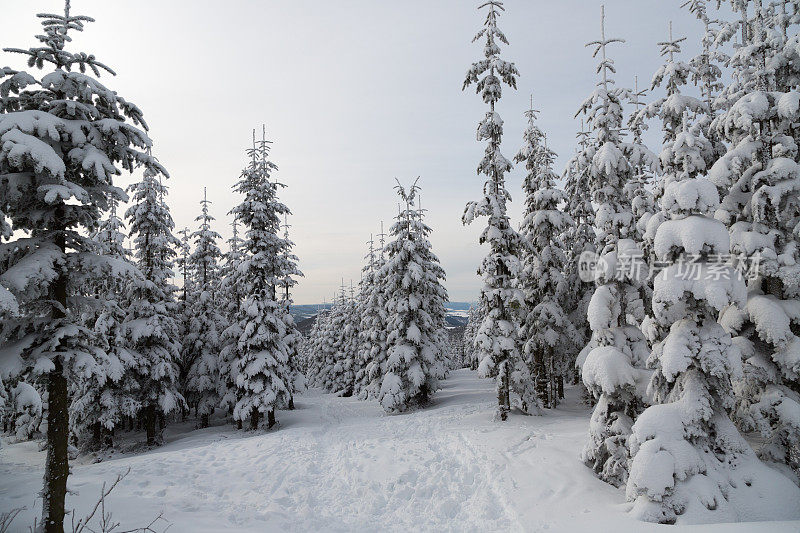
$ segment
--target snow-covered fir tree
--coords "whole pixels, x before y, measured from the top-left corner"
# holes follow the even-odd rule
[[[572,223],[568,215],[558,208],[567,201],[564,191],[555,187],[558,177],[552,170],[555,153],[547,147],[545,135],[535,123],[538,112],[532,106],[526,113],[527,127],[523,134],[523,145],[514,160],[525,165],[526,173],[523,183],[526,205],[520,230],[524,245],[522,249],[523,269],[520,275],[520,285],[525,292],[526,304],[519,337],[524,341],[521,357],[512,372],[512,386],[519,396],[522,411],[537,412],[540,407],[552,408],[563,395],[564,375],[573,365],[568,359],[576,350],[577,333],[561,305],[567,295],[565,273],[567,256],[560,237]]]
[[[375,313],[380,311],[372,306],[371,299],[372,292],[377,282],[378,259],[372,234],[368,243],[368,253],[365,258],[367,262],[362,269],[362,277],[359,287],[359,294],[357,304],[356,318],[358,322],[358,337],[356,351],[356,373],[354,391],[361,400],[370,397],[369,387],[370,383],[368,368],[372,360],[372,350],[377,337],[373,324]]]
[[[236,318],[241,333],[236,346],[236,355],[231,360],[236,372],[237,400],[233,415],[238,422],[249,418],[251,429],[258,429],[261,416],[266,415],[268,427],[275,426],[275,409],[287,407],[293,395],[293,378],[289,361],[293,348],[300,338],[287,307],[278,301],[277,288],[286,273],[280,260],[282,254],[290,247],[290,243],[280,236],[281,215],[290,214],[289,208],[279,201],[277,193],[282,184],[272,180],[271,174],[278,169],[269,158],[270,142],[263,136],[248,152],[251,162],[233,189],[246,197],[232,211],[246,230],[244,249],[247,256],[240,267],[243,284],[242,290],[244,298]]]
[[[675,56],[680,53],[680,45],[686,38],[672,39],[672,23],[669,22],[669,40],[658,43],[665,62],[654,74],[651,84],[651,91],[663,86],[665,94],[635,113],[631,118],[631,128],[640,135],[639,129],[643,127],[644,120],[655,117],[662,121],[663,142],[662,149],[659,157],[662,173],[665,178],[658,181],[654,189],[654,200],[660,202],[665,186],[672,180],[677,168],[682,167],[682,161],[675,161],[674,147],[677,137],[682,131],[683,117],[685,113],[705,115],[709,110],[702,100],[694,96],[683,94],[681,88],[687,85],[695,72],[694,68],[688,63],[678,60]],[[662,210],[650,217],[646,224],[646,231],[643,239],[648,250],[652,252],[653,241],[659,224],[669,217]],[[706,160],[711,146],[706,139],[698,137],[705,144],[698,153]]]
[[[361,301],[361,293],[355,291],[352,280],[350,281],[349,297],[347,302],[346,319],[344,334],[344,350],[352,364],[352,372],[351,376],[353,389],[351,394],[357,393],[357,375],[361,369],[360,346],[360,312],[362,308]]]
[[[355,387],[356,365],[355,354],[350,352],[350,345],[347,333],[348,327],[351,322],[351,305],[347,298],[344,284],[342,284],[339,294],[334,298],[334,302],[329,312],[321,324],[320,339],[317,356],[319,361],[316,371],[315,383],[328,392],[341,396],[347,397],[352,395]]]
[[[11,391],[11,397],[15,414],[13,427],[15,437],[19,440],[29,440],[40,434],[41,427],[45,414],[48,410],[48,394],[45,387],[36,383],[32,384],[24,380],[19,380]]]
[[[186,303],[190,313],[189,328],[184,341],[184,352],[190,352],[193,363],[188,372],[187,401],[201,418],[201,427],[208,427],[210,416],[220,402],[218,395],[220,337],[225,328],[225,318],[218,304],[220,295],[219,278],[219,263],[222,253],[217,243],[221,236],[210,227],[214,219],[209,212],[209,202],[204,188],[204,196],[201,202],[201,213],[195,220],[201,223],[199,229],[192,234],[194,242],[194,250],[190,258],[191,269],[195,274],[193,297]]]
[[[175,250],[181,243],[172,233],[174,223],[164,199],[168,190],[154,171],[146,170],[141,181],[128,187],[133,204],[126,213],[134,246],[136,264],[144,277],[132,280],[128,293],[129,306],[123,327],[124,333],[130,340],[135,359],[140,401],[148,445],[155,444],[160,438],[160,419],[185,405],[184,399],[178,390],[178,370],[176,362],[182,347],[178,341],[179,325],[175,317],[178,309],[174,296],[175,288],[171,282]]]
[[[715,217],[729,225],[732,253],[745,270],[750,270],[747,304],[742,312],[728,310],[723,323],[740,336],[736,340],[743,350],[745,361],[743,379],[736,383],[737,397],[736,420],[743,430],[761,432],[764,441],[758,450],[763,459],[783,467],[800,484],[800,341],[798,334],[800,317],[796,310],[800,296],[800,245],[798,234],[800,219],[800,170],[797,144],[800,139],[796,125],[800,116],[800,99],[796,90],[800,73],[798,65],[797,36],[790,37],[787,31],[788,20],[778,5],[743,0],[732,7],[741,15],[742,45],[736,48],[731,60],[734,82],[726,87],[716,102],[721,112],[714,120],[716,131],[728,144],[728,150],[710,169],[709,178],[724,195]]]
[[[647,236],[648,225],[656,213],[656,196],[653,191],[656,174],[660,171],[660,164],[657,156],[648,149],[643,140],[643,133],[648,127],[647,120],[650,116],[639,108],[643,105],[641,99],[647,95],[647,90],[639,90],[638,75],[634,79],[634,88],[629,95],[630,103],[634,106],[628,121],[628,129],[632,135],[628,158],[632,167],[631,177],[624,187],[624,191],[630,204],[634,220],[634,239],[641,250],[640,267],[649,270],[655,261],[652,250],[652,239]],[[640,290],[646,317],[642,320],[643,327],[652,318],[647,314],[652,305],[652,288],[650,283],[641,283]]]
[[[188,309],[189,295],[195,291],[193,286],[194,278],[192,268],[192,264],[190,259],[192,254],[191,246],[192,240],[192,233],[188,226],[177,232],[180,236],[180,244],[178,248],[176,262],[176,269],[181,276],[182,284],[180,292],[180,298],[184,314],[188,314]]]
[[[634,81],[634,88],[630,95],[630,100],[634,107],[628,122],[628,128],[632,136],[630,161],[633,167],[631,179],[625,186],[625,192],[630,202],[635,222],[635,241],[642,243],[649,219],[653,216],[655,209],[655,199],[651,189],[654,178],[654,169],[658,170],[659,166],[655,155],[644,145],[643,134],[648,127],[644,119],[647,115],[640,113],[641,99],[647,94],[647,90],[639,90],[638,75]]]
[[[289,351],[289,365],[292,378],[291,396],[287,405],[288,409],[294,409],[294,392],[305,388],[305,378],[299,367],[301,336],[295,328],[294,321],[289,309],[293,302],[290,291],[298,282],[296,278],[304,276],[298,267],[298,258],[292,251],[294,244],[290,239],[289,232],[288,215],[284,213],[283,237],[285,244],[279,255],[277,267],[278,271],[282,273],[279,284],[281,293],[280,300],[285,309],[285,314],[288,315],[287,320],[291,320],[291,328],[296,330],[291,336],[287,336],[287,344]]]
[[[567,260],[565,274],[566,281],[569,291],[566,309],[578,335],[580,345],[586,346],[591,338],[591,331],[587,318],[587,310],[595,286],[586,280],[586,275],[582,276],[580,271],[582,254],[596,253],[594,227],[594,209],[592,205],[588,170],[591,161],[585,158],[591,156],[589,141],[590,132],[585,130],[582,120],[581,128],[577,135],[579,142],[579,151],[568,161],[563,175],[564,187],[567,198],[565,210],[570,216],[572,224],[566,228],[562,238],[567,247]]]
[[[284,229],[283,237],[287,244],[280,257],[280,261],[282,265],[281,269],[283,276],[280,280],[279,286],[281,299],[288,304],[291,302],[291,288],[298,284],[296,277],[301,277],[303,274],[299,270],[297,266],[298,258],[291,251],[294,244],[290,239],[289,231],[288,216],[284,214],[284,223],[282,226]]]
[[[487,225],[480,235],[480,244],[489,243],[490,253],[484,258],[478,271],[484,282],[481,294],[486,313],[475,340],[475,348],[480,359],[479,373],[496,379],[498,404],[497,418],[506,421],[510,407],[510,385],[511,373],[519,356],[519,342],[518,337],[519,321],[516,309],[524,304],[524,294],[514,285],[521,268],[519,257],[520,237],[510,224],[506,206],[511,197],[505,187],[505,174],[513,167],[500,151],[504,123],[494,108],[502,93],[502,82],[515,89],[518,71],[514,64],[500,58],[500,43],[508,44],[507,39],[497,26],[497,19],[504,7],[499,0],[489,0],[480,7],[489,8],[483,29],[475,35],[473,41],[485,39],[484,58],[472,64],[463,83],[463,89],[473,84],[485,103],[489,105],[489,110],[478,126],[477,134],[478,140],[487,142],[485,154],[476,171],[486,177],[481,200],[469,202],[462,218],[463,224],[470,224],[476,217],[487,216]]]
[[[447,300],[447,293],[442,284],[445,274],[432,250],[428,239],[431,229],[423,222],[423,211],[415,206],[420,191],[415,182],[410,188],[396,187],[399,195],[404,203],[389,233],[395,238],[386,247],[387,259],[379,274],[384,280],[388,357],[378,396],[381,406],[388,412],[401,412],[413,405],[423,405],[437,388],[437,380],[444,374],[443,361],[446,356],[445,310],[444,304]]]
[[[387,317],[386,306],[387,296],[384,290],[384,280],[380,275],[381,270],[385,264],[386,258],[385,236],[382,221],[380,239],[380,248],[377,254],[370,252],[368,268],[364,286],[365,292],[359,327],[359,333],[361,344],[357,375],[356,380],[360,399],[372,399],[378,396],[386,366],[388,355],[386,339],[387,335]]]
[[[79,376],[86,378],[99,369],[96,358],[103,351],[96,343],[93,332],[81,324],[81,312],[89,279],[114,268],[112,262],[102,257],[89,235],[96,230],[102,212],[108,210],[111,199],[126,200],[124,193],[113,185],[113,176],[142,166],[154,173],[166,173],[150,154],[151,144],[141,110],[98,81],[101,70],[113,75],[113,71],[90,54],[74,53],[65,48],[73,34],[93,19],[72,14],[67,0],[63,14],[41,15],[43,30],[39,45],[26,49],[4,49],[27,56],[28,66],[50,71],[38,78],[32,73],[0,68],[0,204],[11,225],[2,231],[12,241],[3,243],[0,300],[7,309],[11,303],[8,290],[17,298],[22,313],[12,321],[4,317],[3,342],[12,342],[21,350],[26,363],[45,381],[48,395],[48,425],[41,526],[47,531],[63,531],[64,505],[69,470],[67,452],[69,424],[69,383]],[[24,347],[15,343],[25,337]]]
[[[466,366],[473,370],[477,370],[479,364],[478,353],[475,347],[475,338],[482,322],[485,312],[482,306],[483,302],[479,302],[470,306],[468,313],[468,321],[465,327],[463,335],[464,351],[464,359]]]
[[[129,348],[131,343],[123,327],[128,305],[127,285],[135,274],[128,266],[129,254],[124,245],[124,223],[117,213],[117,200],[112,200],[110,213],[106,219],[102,220],[94,238],[103,256],[121,263],[117,272],[105,273],[91,283],[97,299],[96,307],[90,314],[90,324],[103,351],[97,361],[102,370],[78,382],[71,395],[70,416],[70,432],[81,441],[87,441],[88,446],[95,449],[112,443],[113,432],[126,418],[136,416],[141,406],[138,396],[138,384],[135,371],[137,362]]]
[[[328,321],[330,318],[331,310],[320,308],[314,318],[314,322],[308,336],[306,348],[306,352],[307,358],[305,364],[308,381],[309,385],[322,387],[323,370],[326,359],[324,355],[324,346],[327,341],[325,334],[328,328]]]
[[[622,140],[623,117],[622,102],[628,91],[614,87],[609,75],[614,71],[613,62],[606,54],[607,45],[622,40],[605,37],[604,10],[601,16],[601,39],[590,44],[601,57],[598,69],[601,79],[592,95],[582,104],[581,111],[589,118],[594,136],[583,157],[588,163],[588,177],[596,209],[595,222],[598,250],[601,260],[595,276],[597,286],[588,307],[588,320],[593,333],[590,342],[581,354],[583,382],[597,400],[590,423],[588,440],[582,452],[582,459],[602,480],[617,486],[625,483],[628,473],[628,452],[626,444],[634,419],[641,410],[643,401],[640,385],[646,374],[643,369],[649,350],[638,326],[644,315],[639,281],[644,274],[637,266],[640,252],[634,240],[635,227],[630,204],[624,192],[625,184],[630,180],[633,169],[629,157],[632,147]]]
[[[668,40],[657,43],[666,62],[654,73],[651,85],[651,91],[663,87],[664,94],[633,115],[630,122],[632,129],[639,129],[646,119],[657,118],[662,122],[663,143],[659,158],[660,178],[654,186],[654,199],[661,203],[665,188],[673,181],[679,179],[685,171],[685,157],[696,156],[696,160],[690,162],[702,174],[714,159],[713,145],[705,136],[703,126],[709,122],[701,118],[688,124],[684,116],[707,117],[709,109],[700,98],[682,92],[694,74],[694,68],[689,64],[678,59],[684,38],[673,39],[672,25],[670,21]],[[647,219],[642,246],[645,251],[647,262],[654,266],[662,261],[655,255],[655,240],[659,225],[669,219],[671,215],[659,206]],[[651,345],[662,341],[667,332],[650,312],[642,322],[642,330]],[[680,143],[693,142],[699,143],[690,152]],[[686,126],[692,128],[689,136],[683,131]]]
[[[713,126],[714,119],[717,115],[718,107],[716,101],[724,88],[722,66],[729,64],[730,58],[724,51],[721,45],[727,39],[724,31],[725,25],[718,20],[711,19],[708,13],[708,0],[691,0],[682,7],[687,7],[703,25],[704,32],[701,41],[702,47],[699,53],[689,61],[692,71],[691,79],[698,88],[706,107],[702,115],[695,117],[694,121],[703,131],[705,137],[711,142],[713,153],[710,158],[712,164],[724,154],[726,149],[721,137]]]
[[[178,372],[178,389],[184,397],[188,397],[188,390],[189,374],[194,363],[196,355],[191,342],[185,342],[191,333],[192,309],[192,299],[195,295],[195,281],[192,269],[191,256],[192,232],[187,226],[178,232],[180,239],[180,245],[177,250],[177,254],[175,263],[176,271],[180,274],[182,286],[179,291],[178,313],[176,317],[179,329],[179,336],[182,341],[179,355],[176,361]],[[182,413],[184,417],[188,414],[185,408]]]
[[[220,378],[217,382],[221,408],[232,414],[237,401],[236,372],[235,358],[238,348],[238,342],[242,332],[237,318],[240,311],[244,295],[242,291],[244,283],[242,277],[244,273],[242,267],[245,257],[243,240],[239,237],[238,220],[235,215],[232,224],[232,236],[228,241],[229,249],[222,267],[220,288],[220,292],[223,303],[222,310],[226,327],[221,333],[218,369]]]
[[[788,479],[761,464],[746,441],[741,437],[727,414],[734,404],[733,380],[741,376],[741,355],[739,347],[718,321],[720,313],[745,304],[746,291],[743,279],[725,259],[731,242],[725,225],[712,217],[720,202],[717,188],[703,174],[707,166],[703,154],[711,145],[690,121],[690,99],[679,99],[685,106],[666,103],[662,113],[667,131],[674,134],[674,140],[668,140],[661,155],[664,171],[660,208],[666,219],[658,225],[654,240],[654,254],[665,266],[654,279],[653,313],[656,324],[667,336],[655,344],[647,365],[655,369],[648,389],[654,403],[637,418],[630,440],[631,468],[626,490],[628,498],[634,502],[632,512],[641,519],[661,523],[705,523],[715,521],[737,521],[746,515],[768,516],[774,505],[796,505],[800,492]],[[780,487],[779,502],[758,503],[759,493],[767,486]],[[677,42],[670,39],[664,47],[677,53]],[[743,510],[744,500],[753,508]]]

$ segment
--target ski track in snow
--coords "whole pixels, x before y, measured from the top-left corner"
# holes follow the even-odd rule
[[[190,424],[171,426],[166,433],[168,444],[140,455],[121,455],[93,465],[81,459],[73,463],[69,486],[77,493],[68,497],[67,506],[85,514],[98,496],[103,481],[110,482],[130,465],[131,472],[110,496],[108,507],[125,528],[143,525],[162,510],[172,524],[170,532],[264,531],[654,531],[701,530],[693,527],[655,526],[634,521],[625,513],[624,492],[598,481],[577,459],[586,434],[589,412],[577,400],[577,390],[571,390],[565,405],[538,418],[514,414],[507,423],[494,422],[494,383],[477,379],[472,372],[461,370],[452,373],[427,409],[399,415],[385,416],[376,403],[336,397],[312,390],[298,398],[296,411],[277,413],[281,425],[272,432],[239,432],[226,425],[188,432]],[[23,532],[41,510],[35,495],[40,489],[44,454],[31,442],[3,446],[0,450],[0,512],[25,505],[29,508],[14,523]],[[800,531],[800,522],[706,526],[702,531]]]

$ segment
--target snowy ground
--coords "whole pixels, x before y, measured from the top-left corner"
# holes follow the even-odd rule
[[[126,528],[141,525],[163,510],[173,532],[264,531],[593,531],[768,531],[772,533],[800,531],[800,521],[694,527],[655,526],[634,521],[625,514],[624,493],[599,481],[576,459],[586,433],[588,411],[578,403],[575,390],[563,407],[543,417],[514,416],[505,424],[493,422],[493,383],[477,379],[471,371],[452,372],[430,408],[409,414],[386,417],[375,404],[335,397],[312,390],[298,399],[296,411],[279,413],[280,429],[269,433],[239,432],[227,426],[192,431],[190,423],[167,430],[167,445],[142,454],[124,454],[96,464],[75,460],[69,486],[78,494],[68,497],[68,507],[77,507],[80,515],[96,500],[101,484],[131,466],[131,473],[111,495],[109,508]],[[40,488],[44,455],[34,443],[19,443],[0,448],[0,512],[25,505],[29,508],[15,523],[22,532],[41,510],[35,495]]]

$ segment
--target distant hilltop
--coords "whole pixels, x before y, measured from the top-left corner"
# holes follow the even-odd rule
[[[290,311],[300,332],[305,335],[309,332],[316,320],[316,316],[320,311],[330,309],[333,304],[327,303],[322,304],[312,304],[292,305]],[[448,328],[462,328],[467,324],[469,307],[473,304],[466,302],[449,302],[445,305],[447,312],[446,319]]]

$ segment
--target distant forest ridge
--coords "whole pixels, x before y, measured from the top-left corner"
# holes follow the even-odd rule
[[[332,303],[326,303],[322,304],[313,304],[291,305],[290,312],[294,318],[298,329],[304,334],[308,334],[315,321],[316,316],[320,310],[332,308]],[[448,329],[456,328],[457,329],[463,328],[467,324],[468,318],[467,313],[472,302],[449,302],[444,305],[447,311],[446,320]]]
[[[296,320],[309,318],[315,315],[322,309],[330,309],[332,305],[331,303],[322,303],[320,304],[295,304],[291,306],[290,311]],[[461,311],[465,313],[468,311],[473,302],[449,302],[444,305],[449,312],[457,312]]]

